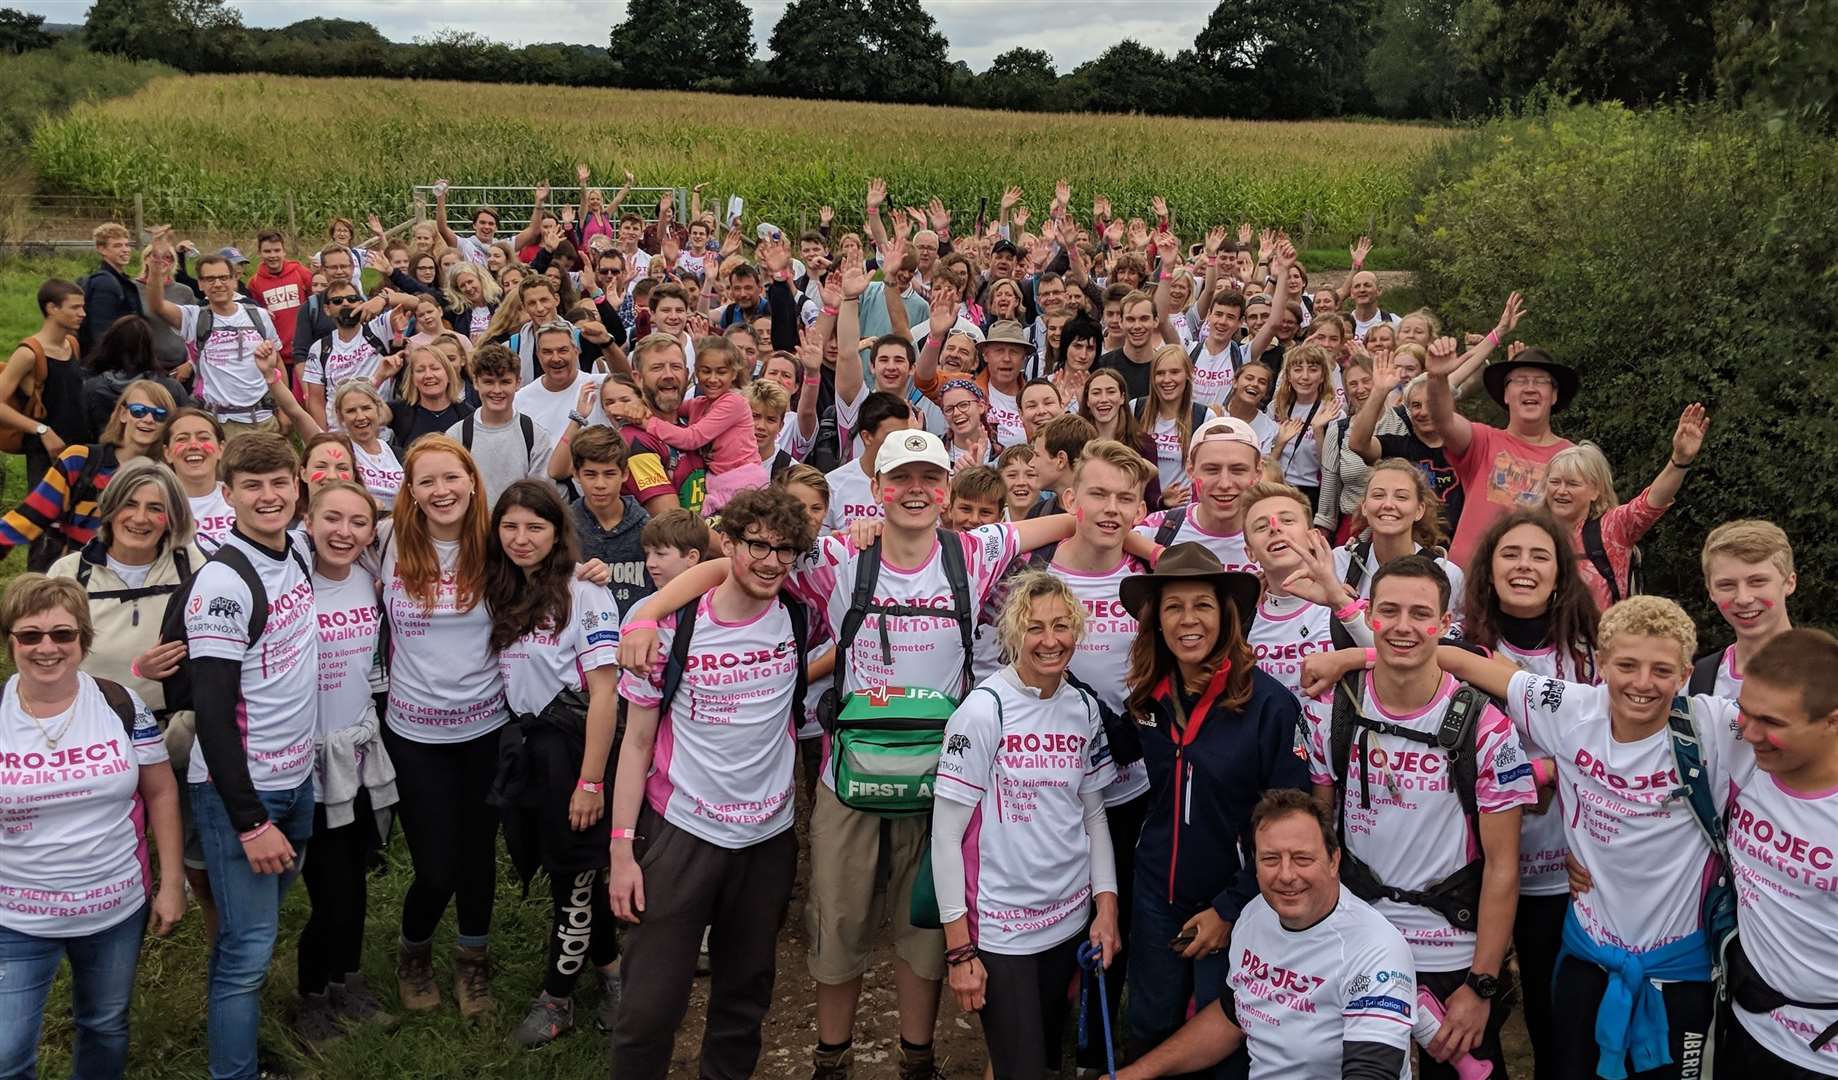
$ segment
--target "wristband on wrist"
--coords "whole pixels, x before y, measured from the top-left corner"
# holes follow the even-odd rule
[[[246,843],[259,837],[270,829],[273,824],[272,820],[265,822],[253,829],[239,834],[239,840]]]
[[[1549,785],[1552,781],[1553,777],[1550,765],[1546,758],[1535,758],[1530,762],[1536,788],[1541,788]]]
[[[646,619],[630,621],[622,625],[622,632],[627,632],[639,630],[658,630],[658,624],[655,620]]]
[[[1344,621],[1354,617],[1366,609],[1367,603],[1364,599],[1356,598],[1333,613],[1335,620]]]
[[[1364,667],[1369,670],[1376,666],[1377,658],[1376,648],[1367,648],[1363,650],[1364,656]]]
[[[137,678],[141,678],[142,676],[138,666],[138,659],[130,663],[130,673]]]
[[[1679,463],[1674,459],[1669,459],[1669,462],[1673,468],[1683,471],[1689,471],[1692,467],[1692,463]]]
[[[823,315],[835,317],[839,312],[839,307],[824,306],[821,310]]]
[[[592,794],[602,794],[605,786],[603,781],[590,781],[584,778],[577,779],[577,789]]]
[[[816,386],[821,384],[821,379],[820,375],[810,374],[804,377],[803,381],[804,385]]]
[[[977,954],[976,946],[971,943],[948,950],[945,955],[945,959],[948,965],[954,966],[969,962],[975,959]]]
[[[1484,340],[1491,345],[1496,347],[1500,344],[1499,332],[1497,328],[1489,331]]]
[[[611,840],[622,840],[633,841],[637,839],[637,835],[635,829],[629,828],[614,828],[609,830],[609,836]]]

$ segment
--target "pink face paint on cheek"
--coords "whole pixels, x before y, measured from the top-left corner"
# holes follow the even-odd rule
[[[315,484],[321,482],[326,479],[327,474],[322,470],[316,470],[309,474],[308,481]]]
[[[1763,732],[1763,739],[1767,742],[1769,746],[1776,750],[1784,749],[1784,745],[1778,736],[1771,732]]]
[[[890,488],[883,488],[881,492],[881,498],[884,503],[890,506],[899,500],[900,493]]]
[[[208,441],[201,441],[196,444],[201,451],[207,454],[216,453],[219,449],[217,445]]]
[[[1371,629],[1376,633],[1384,632],[1385,624],[1380,620],[1375,618],[1370,621]]]
[[[933,500],[941,507],[947,505],[949,494],[947,489],[942,487],[932,489]]]
[[[1760,603],[1764,608],[1771,609],[1775,606],[1775,602],[1767,598],[1758,598]]]

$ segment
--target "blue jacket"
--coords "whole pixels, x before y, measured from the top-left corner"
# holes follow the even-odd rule
[[[1670,1063],[1668,1019],[1662,993],[1652,980],[1708,982],[1712,976],[1708,939],[1702,930],[1659,948],[1639,953],[1594,942],[1580,925],[1572,908],[1566,913],[1559,956],[1554,970],[1560,970],[1564,958],[1571,955],[1600,967],[1610,976],[1598,1009],[1594,1033],[1599,1050],[1597,1074],[1608,1080],[1626,1080],[1626,1060],[1631,1054],[1635,1071],[1645,1072]]]
[[[1235,922],[1243,906],[1258,895],[1255,868],[1240,857],[1252,851],[1251,812],[1266,790],[1285,788],[1310,790],[1300,707],[1294,695],[1263,671],[1253,670],[1251,697],[1242,710],[1229,710],[1218,704],[1229,673],[1221,670],[1196,703],[1183,736],[1175,732],[1168,679],[1154,690],[1145,713],[1135,717],[1150,781],[1149,802],[1136,851],[1137,888],[1151,889],[1184,918],[1209,905],[1227,922]]]

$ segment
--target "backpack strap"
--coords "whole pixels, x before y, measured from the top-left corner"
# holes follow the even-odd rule
[[[881,567],[881,542],[879,538],[862,552],[856,567],[856,578],[849,609],[844,615],[836,637],[836,658],[833,682],[839,693],[844,692],[848,652],[857,636],[871,606]],[[885,636],[883,617],[883,638]]]
[[[1359,742],[1361,807],[1370,809],[1370,778],[1366,763],[1369,757],[1371,734],[1389,735],[1441,750],[1449,760],[1453,786],[1473,835],[1478,836],[1476,722],[1487,698],[1472,686],[1461,684],[1452,696],[1439,729],[1433,733],[1420,731],[1389,722],[1372,720],[1361,714],[1359,685],[1344,679],[1336,686],[1330,733],[1330,766],[1343,820],[1349,754],[1356,737]]]
[[[535,444],[534,422],[531,417],[526,414],[519,412],[517,415],[524,442],[526,459],[533,451]],[[470,425],[472,418],[472,414],[469,414],[466,421]],[[467,442],[468,448],[471,442]]]
[[[802,603],[786,595],[781,589],[778,600],[785,610],[790,623],[796,656],[793,703],[791,712],[794,736],[797,729],[803,726],[806,716],[805,701],[808,691],[808,675],[806,660],[809,639],[808,626],[808,611]]]
[[[1672,795],[1686,799],[1701,830],[1716,856],[1728,866],[1729,856],[1723,819],[1716,809],[1708,771],[1703,760],[1702,743],[1697,730],[1689,698],[1681,695],[1674,698],[1668,720],[1671,752],[1681,785]]]
[[[118,716],[131,743],[134,734],[135,726],[136,707],[128,690],[120,684],[111,680],[92,676],[110,708]]]
[[[958,698],[975,685],[973,662],[975,612],[971,603],[967,569],[962,545],[957,534],[941,529],[937,533],[943,566],[952,591],[953,617],[957,620],[962,650],[962,669]],[[885,639],[885,620],[883,619],[883,635]]]
[[[475,429],[474,414],[469,414],[461,421],[461,443],[468,452],[472,451]]]
[[[1606,583],[1612,605],[1623,599],[1621,588],[1616,578],[1613,566],[1603,540],[1600,516],[1586,518],[1582,528],[1582,533],[1585,555]]]
[[[1713,694],[1723,661],[1724,653],[1721,649],[1695,660],[1687,686],[1686,693],[1691,696]]]
[[[1349,551],[1349,565],[1342,581],[1358,596],[1364,581],[1367,561],[1370,557],[1372,546],[1371,539],[1357,542]]]
[[[1182,506],[1165,512],[1161,523],[1158,527],[1154,539],[1158,546],[1165,547],[1172,543],[1185,524],[1188,507]]]
[[[27,397],[27,408],[22,410],[29,418],[42,419],[45,412],[42,399],[48,372],[49,358],[40,341],[34,336],[29,335],[21,340],[20,345],[32,352],[34,357],[33,374],[33,389]],[[76,356],[74,338],[67,338],[73,350],[72,359]]]
[[[701,597],[697,597],[678,609],[671,647],[665,670],[660,700],[658,706],[660,718],[665,717],[685,675],[693,631],[699,612]]]

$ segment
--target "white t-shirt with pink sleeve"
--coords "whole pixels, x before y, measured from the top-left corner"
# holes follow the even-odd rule
[[[386,723],[398,736],[420,743],[453,743],[467,741],[494,732],[508,720],[503,676],[490,654],[490,613],[482,595],[464,612],[458,608],[456,569],[460,553],[459,541],[431,540],[441,572],[431,606],[409,593],[399,575],[399,547],[390,521],[382,525],[384,607],[391,626],[390,688]]]
[[[1120,601],[1120,586],[1124,578],[1144,571],[1141,563],[1126,555],[1113,569],[1096,574],[1072,570],[1056,562],[1051,565],[1052,572],[1067,584],[1085,611],[1084,631],[1070,665],[1071,672],[1095,693],[1105,706],[1120,715],[1125,714],[1130,650],[1137,635],[1138,623]],[[1119,806],[1148,790],[1149,784],[1145,763],[1139,760],[1126,765],[1115,765],[1116,778],[1103,794],[1106,807]]]
[[[1544,813],[1534,813],[1530,807],[1522,817],[1520,861],[1520,892],[1527,896],[1560,896],[1570,892],[1566,860],[1570,849],[1564,826],[1566,811],[1564,792],[1554,793]],[[1499,655],[1531,674],[1566,679],[1565,671],[1576,668],[1572,650],[1547,647],[1535,650],[1521,650],[1502,640],[1495,648]],[[1518,733],[1528,755],[1533,759],[1552,756],[1522,727]],[[1591,662],[1582,681],[1596,682],[1595,665]]]
[[[165,767],[167,755],[160,729],[147,705],[128,689],[135,715],[131,734],[91,676],[79,673],[79,689],[70,709],[55,718],[33,718],[20,705],[17,674],[9,679],[0,702],[0,928],[45,939],[81,937],[114,927],[140,910],[147,900],[149,881],[143,807],[137,793],[140,767]]]
[[[968,688],[962,685],[964,659],[961,632],[953,615],[953,592],[937,542],[917,567],[902,567],[883,557],[873,597],[877,602],[939,609],[938,617],[891,617],[886,628],[888,651],[884,654],[881,616],[870,613],[864,619],[846,657],[846,682],[838,689],[845,694],[876,686],[917,686],[940,690],[958,700]],[[793,568],[785,588],[819,614],[831,635],[836,635],[852,602],[861,553],[845,536],[823,536]],[[994,523],[960,533],[941,533],[942,541],[960,544],[966,569],[971,619],[987,603],[1002,573],[1021,551],[1013,524]],[[823,782],[833,788],[834,779],[826,736]]]
[[[690,649],[680,683],[666,714],[660,716],[645,791],[647,803],[672,825],[723,849],[739,849],[765,841],[791,827],[794,819],[795,720],[793,712],[799,657],[788,612],[776,600],[751,620],[724,622],[716,616],[708,595],[699,602]],[[635,706],[655,708],[661,703],[664,673],[661,665],[650,677],[625,673],[620,686],[622,697]],[[670,655],[679,616],[674,612],[659,620],[658,643],[662,655]]]
[[[1215,533],[1203,528],[1198,519],[1198,513],[1191,507],[1186,507],[1180,528],[1166,546],[1188,542],[1199,542],[1219,559],[1224,570],[1260,573],[1259,568],[1249,555],[1242,531],[1226,533]],[[1134,530],[1154,540],[1167,515],[1175,511],[1158,511],[1148,515]]]
[[[571,581],[569,618],[561,627],[535,630],[505,647],[496,658],[504,680],[508,707],[515,714],[539,714],[561,690],[584,691],[587,671],[616,665],[619,639],[619,614],[609,588],[576,578]]]
[[[1425,889],[1467,865],[1478,848],[1450,778],[1448,756],[1438,749],[1394,735],[1369,732],[1366,768],[1370,807],[1363,807],[1360,774],[1361,741],[1357,728],[1348,750],[1344,804],[1344,842],[1386,885],[1403,889]],[[1480,813],[1499,813],[1534,803],[1536,796],[1530,764],[1508,718],[1489,703],[1473,721],[1476,744],[1476,806]],[[1432,908],[1380,899],[1372,905],[1403,933],[1420,972],[1457,971],[1471,966],[1477,934],[1455,927]],[[1430,704],[1408,714],[1392,714],[1377,700],[1370,673],[1361,681],[1363,716],[1427,734],[1437,733],[1459,683],[1447,674]],[[1311,778],[1319,786],[1334,783],[1329,761],[1333,701],[1312,699],[1305,703]]]

